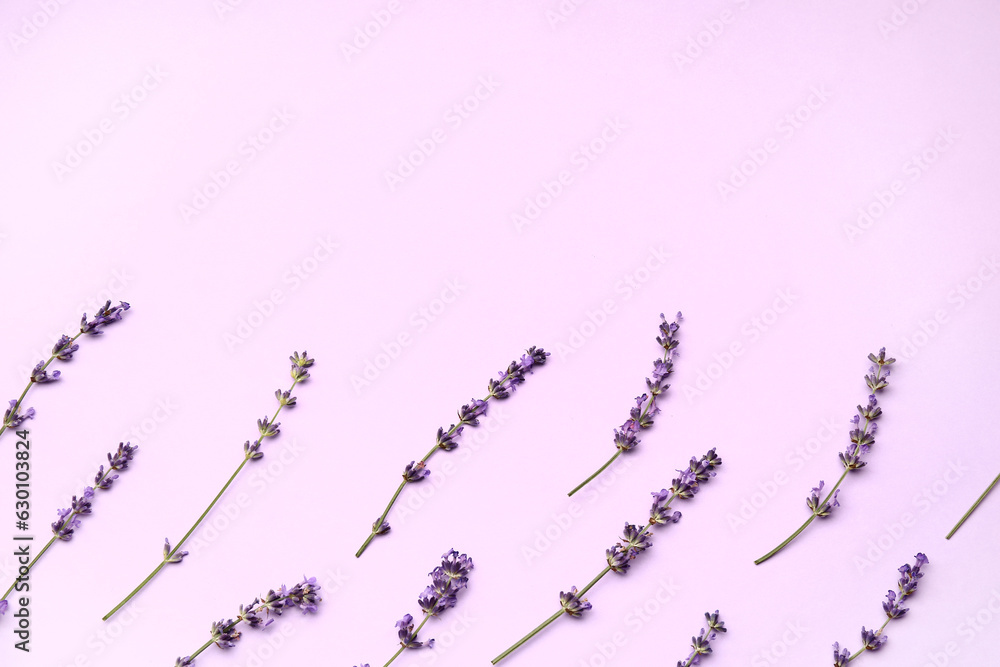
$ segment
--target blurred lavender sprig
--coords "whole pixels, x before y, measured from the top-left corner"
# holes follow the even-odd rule
[[[664,315],[660,315],[661,321],[656,341],[663,350],[662,358],[654,359],[651,377],[646,378],[647,392],[635,398],[635,406],[631,408],[629,418],[614,433],[614,443],[616,450],[609,460],[590,476],[568,493],[571,497],[592,481],[609,467],[623,453],[632,451],[639,443],[638,432],[652,426],[654,417],[660,412],[657,402],[660,396],[664,394],[669,387],[666,380],[673,371],[673,361],[677,354],[679,324],[682,320],[682,313],[678,312],[674,322],[668,323]]]
[[[34,417],[36,411],[30,407],[22,410],[23,401],[32,386],[57,381],[62,373],[58,370],[48,371],[48,367],[54,360],[69,361],[80,346],[75,342],[83,335],[102,335],[104,327],[122,319],[122,314],[131,308],[127,302],[121,302],[113,308],[109,299],[90,321],[84,312],[81,322],[80,330],[73,336],[62,335],[52,348],[51,354],[47,360],[39,361],[30,373],[28,383],[19,398],[10,400],[0,428],[0,437],[7,429],[16,429],[25,421]]]
[[[626,574],[633,560],[652,546],[652,527],[677,523],[681,518],[681,513],[672,509],[671,504],[675,499],[686,500],[693,498],[700,490],[700,486],[716,475],[715,469],[723,464],[714,447],[699,459],[692,457],[687,468],[679,471],[680,475],[673,480],[670,488],[652,492],[653,500],[648,523],[642,527],[627,523],[618,542],[606,551],[607,566],[581,590],[574,587],[560,593],[560,610],[490,662],[495,665],[501,661],[549,625],[565,614],[578,618],[593,607],[584,595],[609,573]]]
[[[37,562],[56,541],[70,541],[81,524],[81,517],[92,513],[92,506],[97,490],[108,491],[119,477],[118,472],[126,470],[139,448],[128,443],[120,443],[116,451],[107,455],[108,461],[107,470],[102,463],[95,476],[93,487],[87,486],[79,497],[73,496],[70,507],[58,510],[57,520],[51,524],[53,536],[19,575],[0,599],[0,615],[4,614],[8,607],[7,597],[19,582],[28,575],[31,569]]]
[[[439,450],[449,452],[458,447],[458,439],[466,426],[475,427],[479,426],[479,418],[487,413],[488,404],[491,399],[502,400],[508,398],[525,379],[525,375],[533,372],[534,367],[544,365],[549,354],[543,348],[532,346],[521,357],[519,361],[512,361],[506,369],[498,373],[500,380],[492,379],[488,381],[488,394],[482,399],[473,399],[458,410],[458,424],[453,424],[446,431],[442,426],[438,429],[435,444],[421,460],[411,462],[405,466],[402,475],[402,480],[383,512],[372,525],[370,534],[356,553],[356,557],[360,557],[376,537],[390,533],[390,525],[387,520],[388,515],[406,485],[424,480],[431,474],[426,465],[429,459]]]
[[[256,598],[247,605],[241,605],[239,612],[235,619],[222,619],[211,624],[211,639],[189,656],[176,658],[175,667],[188,667],[195,664],[195,659],[214,643],[223,650],[234,647],[243,634],[238,630],[239,624],[245,624],[252,628],[259,629],[267,628],[275,619],[271,616],[279,616],[288,609],[297,607],[304,613],[315,613],[322,599],[317,594],[321,589],[314,578],[305,578],[290,589],[283,585],[276,590],[269,590],[266,595]]]
[[[852,655],[847,648],[841,649],[838,641],[833,644],[834,658],[834,667],[844,667],[866,651],[877,651],[886,643],[888,638],[883,633],[886,626],[894,619],[902,618],[910,609],[903,607],[904,600],[916,592],[919,579],[923,577],[922,569],[929,561],[923,553],[917,553],[914,565],[905,564],[899,568],[900,576],[897,586],[898,591],[889,590],[882,606],[887,618],[878,630],[871,630],[863,627],[861,633],[862,647]]]
[[[882,410],[878,403],[876,395],[888,386],[889,366],[895,362],[895,358],[886,358],[884,346],[877,354],[869,354],[868,359],[873,363],[864,379],[870,392],[866,405],[857,405],[857,412],[850,421],[855,426],[849,433],[850,443],[844,452],[838,454],[845,471],[834,486],[824,497],[823,490],[825,484],[822,479],[807,498],[806,504],[810,511],[810,516],[796,531],[774,549],[756,560],[754,564],[760,564],[774,556],[787,546],[816,519],[829,517],[834,509],[840,506],[838,498],[841,485],[850,472],[862,469],[868,463],[862,459],[868,454],[875,442],[875,436],[878,426],[876,422],[882,416]]]
[[[1000,483],[1000,474],[999,474],[952,529],[946,536],[946,539],[950,539],[985,499],[990,492]]]
[[[685,661],[678,661],[677,667],[689,667],[700,664],[702,658],[712,653],[711,642],[715,640],[719,634],[727,632],[724,622],[720,619],[719,610],[712,613],[706,612],[705,615],[707,627],[700,630],[699,635],[692,637],[691,646],[692,650]]]
[[[257,420],[258,437],[252,442],[248,440],[244,443],[242,460],[232,475],[201,515],[176,545],[171,545],[169,539],[165,540],[161,563],[127,596],[113,609],[102,618],[106,621],[145,587],[167,565],[181,563],[188,553],[181,548],[208,515],[229,487],[240,474],[248,462],[261,459],[264,455],[261,449],[264,439],[278,436],[280,424],[276,421],[283,408],[296,406],[296,398],[290,395],[296,386],[310,378],[309,368],[314,364],[314,359],[309,358],[306,350],[300,355],[297,351],[290,355],[292,384],[287,391],[278,390],[274,393],[278,403],[278,407],[270,419],[266,416],[262,419]]]
[[[432,581],[418,597],[417,602],[424,615],[423,620],[415,628],[413,616],[407,613],[395,625],[400,646],[396,653],[383,666],[387,667],[407,649],[434,648],[434,639],[424,641],[418,638],[419,633],[431,617],[439,617],[446,611],[456,605],[458,594],[468,586],[469,576],[474,567],[473,560],[466,555],[452,549],[442,556],[441,564],[428,573]],[[369,663],[363,663],[358,667],[369,667]]]

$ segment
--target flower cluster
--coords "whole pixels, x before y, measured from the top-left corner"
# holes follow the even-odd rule
[[[712,653],[711,642],[715,640],[719,634],[727,632],[724,622],[720,620],[719,611],[717,610],[712,613],[705,612],[706,624],[708,628],[701,629],[699,635],[692,638],[691,647],[693,649],[685,661],[678,661],[677,667],[689,667],[693,665],[699,665],[702,657]]]
[[[850,419],[853,426],[849,434],[850,443],[844,452],[839,454],[844,471],[832,490],[824,495],[825,482],[821,480],[806,499],[806,504],[810,511],[810,516],[800,528],[776,548],[754,562],[759,564],[771,558],[785,547],[817,518],[828,518],[840,504],[838,499],[841,485],[848,474],[867,465],[863,457],[869,453],[875,442],[875,438],[878,428],[877,420],[882,416],[882,410],[878,403],[876,394],[888,386],[889,366],[895,362],[895,358],[885,358],[885,348],[881,348],[877,354],[869,354],[868,358],[872,364],[864,378],[870,393],[866,405],[857,405],[857,413]]]
[[[103,334],[103,327],[122,319],[122,314],[131,307],[127,302],[121,302],[116,306],[112,306],[110,300],[98,311],[93,320],[88,320],[86,313],[82,316],[80,331],[73,337],[62,335],[54,345],[48,359],[39,361],[30,372],[27,386],[19,399],[11,400],[0,425],[0,434],[9,429],[17,429],[25,420],[32,419],[36,411],[32,408],[21,410],[21,404],[31,387],[36,384],[44,384],[56,381],[60,378],[61,372],[57,370],[52,371],[46,370],[54,360],[69,361],[80,348],[76,341],[82,334],[97,335]]]
[[[188,667],[195,664],[195,658],[213,644],[223,649],[233,648],[243,635],[238,629],[239,624],[245,624],[252,628],[262,629],[270,625],[274,620],[272,616],[279,616],[286,610],[296,607],[304,613],[315,613],[322,599],[317,594],[321,589],[314,578],[305,578],[290,589],[283,585],[276,590],[269,590],[266,595],[256,598],[247,605],[241,605],[239,612],[235,619],[222,619],[211,624],[211,640],[189,656],[177,658],[174,667]]]
[[[722,460],[713,448],[700,458],[691,457],[687,468],[678,470],[679,476],[673,479],[670,488],[652,492],[653,500],[648,523],[641,527],[627,522],[619,541],[605,552],[607,567],[582,589],[572,587],[567,591],[562,591],[559,595],[561,610],[491,661],[493,665],[497,664],[543,629],[563,615],[579,617],[592,609],[592,604],[583,596],[609,572],[625,575],[633,560],[652,546],[652,528],[679,522],[682,513],[672,510],[671,503],[675,500],[685,500],[693,498],[700,489],[701,485],[716,475],[716,469],[722,465]],[[717,615],[712,622],[718,621]]]
[[[917,553],[914,565],[905,564],[899,568],[900,576],[897,586],[898,591],[889,590],[882,606],[887,619],[877,631],[863,627],[861,632],[862,648],[852,655],[847,648],[841,649],[838,641],[833,644],[834,658],[834,667],[846,667],[848,663],[865,651],[878,651],[887,641],[887,636],[883,634],[885,627],[893,620],[903,617],[910,610],[903,607],[904,600],[915,593],[919,579],[923,577],[922,569],[929,561],[923,553]]]
[[[434,445],[422,459],[409,462],[403,469],[401,482],[395,494],[383,513],[372,524],[370,534],[357,552],[355,557],[360,557],[368,547],[374,538],[389,533],[391,528],[386,518],[406,484],[422,481],[430,475],[430,471],[427,467],[427,461],[439,450],[449,452],[458,447],[458,438],[466,427],[477,427],[480,423],[480,418],[486,414],[490,399],[502,400],[508,398],[525,380],[525,376],[533,371],[534,367],[544,365],[549,354],[542,348],[531,346],[518,361],[512,361],[506,369],[498,373],[499,379],[491,379],[488,383],[488,394],[482,399],[473,399],[467,404],[461,406],[457,413],[458,421],[447,429],[440,427],[437,431]]]
[[[81,524],[80,516],[92,514],[92,504],[97,490],[109,490],[118,478],[118,472],[128,468],[138,449],[129,443],[120,443],[116,451],[107,455],[108,467],[100,465],[94,480],[94,486],[86,486],[81,496],[73,496],[69,508],[59,509],[57,513],[57,520],[51,524],[53,536],[48,543],[20,574],[24,578],[41,555],[58,540],[63,541],[70,541]],[[20,576],[0,599],[0,615],[4,614],[8,607],[7,597],[20,579]]]
[[[661,321],[656,341],[664,351],[662,357],[654,360],[651,376],[646,378],[647,392],[635,398],[635,405],[630,409],[629,417],[620,427],[615,429],[613,441],[617,450],[609,461],[596,472],[569,493],[571,497],[602,472],[621,454],[633,450],[640,442],[638,435],[641,430],[649,428],[653,425],[653,418],[661,412],[657,402],[659,398],[670,386],[666,382],[669,375],[673,373],[673,361],[677,354],[679,322],[683,319],[679,311],[674,322],[668,323],[664,315],[660,315]]]
[[[457,604],[457,595],[468,586],[469,576],[474,566],[472,559],[452,548],[442,556],[441,564],[430,571],[431,582],[418,597],[418,604],[424,615],[423,621],[416,628],[411,614],[405,614],[395,625],[401,649],[385,664],[390,664],[406,649],[433,648],[435,639],[424,641],[418,639],[419,632],[431,617],[437,617]],[[369,667],[368,663],[362,663],[359,667]]]

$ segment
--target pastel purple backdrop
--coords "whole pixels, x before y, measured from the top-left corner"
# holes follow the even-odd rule
[[[43,348],[106,297],[133,303],[127,321],[84,344],[57,384],[32,391],[33,529],[43,539],[54,515],[122,438],[141,445],[133,466],[96,505],[73,541],[51,550],[32,574],[32,654],[13,650],[10,617],[0,620],[4,665],[169,665],[206,641],[210,624],[269,587],[310,574],[328,586],[319,616],[290,615],[227,653],[210,648],[199,665],[383,664],[395,649],[394,621],[410,611],[440,553],[455,546],[477,562],[469,590],[456,609],[425,628],[439,648],[402,656],[395,664],[482,665],[557,609],[559,591],[590,581],[625,521],[643,520],[650,498],[690,456],[716,446],[726,464],[628,576],[606,579],[588,595],[595,608],[584,620],[562,620],[507,661],[512,665],[675,664],[708,610],[720,609],[729,628],[710,665],[828,664],[833,640],[857,648],[860,627],[881,623],[880,599],[918,550],[931,558],[909,616],[889,626],[889,644],[866,665],[989,665],[999,640],[998,497],[991,497],[950,543],[943,536],[997,473],[997,302],[998,9],[991,2],[706,3],[372,3],[179,2],[156,6],[15,1],[0,9],[3,139],[0,257],[7,301],[2,335],[4,400],[15,396]],[[483,394],[486,381],[531,344],[555,352],[464,450],[432,460],[432,495],[357,561],[353,556],[408,461],[423,455],[460,404]],[[305,347],[318,361],[264,460],[234,487],[183,565],[170,568],[111,624],[99,618],[158,562],[163,537],[179,538],[226,478],[287,378],[286,356]],[[752,563],[804,520],[810,486],[835,480],[853,406],[865,399],[866,355],[883,345],[897,358],[870,467],[846,481],[838,511],[765,566]],[[655,359],[658,314],[685,313],[674,383],[658,419],[615,481],[580,499],[571,522],[566,492],[613,452],[611,440]],[[3,438],[0,471],[13,479],[12,438]],[[4,483],[0,515],[11,517],[12,487]]]

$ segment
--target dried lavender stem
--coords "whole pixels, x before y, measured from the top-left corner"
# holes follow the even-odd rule
[[[82,330],[74,336],[64,345],[54,352],[39,370],[44,371],[58,355],[62,353],[76,341],[83,333]],[[12,409],[12,413],[16,414],[30,389],[35,382],[30,380],[15,404]],[[7,424],[0,424],[0,437],[7,429]]]
[[[237,477],[250,459],[250,454],[246,453],[243,460],[229,479],[201,515],[182,538],[169,553],[165,554],[161,563],[127,596],[116,606],[101,619],[106,621],[115,614],[148,584],[178,552],[186,541],[198,527],[214,507]],[[280,402],[278,408],[268,423],[273,424],[285,405]],[[295,379],[288,391],[292,391],[298,383],[300,379]]]
[[[420,631],[424,626],[427,622],[431,616],[425,613],[425,616],[421,623],[419,624],[413,634],[414,638],[418,636]],[[401,648],[387,661],[383,667],[388,667],[398,656],[402,654],[406,647],[401,645]]]
[[[775,548],[763,556],[753,562],[758,565],[766,561],[778,553],[789,544],[811,524],[817,517],[818,508],[824,506],[829,502],[845,479],[851,468],[846,468],[839,479],[823,501],[803,524],[785,540]],[[867,433],[871,423],[871,419],[866,417],[863,429],[861,429],[861,437],[859,437],[859,443]],[[879,364],[875,377],[876,385],[880,377],[883,366]],[[860,453],[860,444],[855,444],[855,455]]]
[[[963,516],[960,520],[947,535],[945,539],[950,539],[984,500],[986,497],[1000,481],[1000,473],[983,493],[972,506]]]

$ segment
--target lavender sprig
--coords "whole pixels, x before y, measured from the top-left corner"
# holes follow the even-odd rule
[[[710,644],[718,637],[719,633],[723,633],[727,632],[723,621],[720,620],[719,611],[717,610],[713,613],[706,612],[705,614],[707,628],[701,629],[699,635],[692,638],[691,647],[693,649],[685,661],[678,661],[677,667],[690,667],[693,665],[699,665],[703,657],[711,654],[713,650]]]
[[[579,617],[592,608],[591,603],[584,597],[609,571],[624,575],[635,558],[652,546],[652,528],[678,522],[681,518],[681,512],[672,510],[670,503],[676,499],[685,500],[693,498],[698,492],[701,485],[716,475],[715,469],[722,465],[722,460],[713,448],[699,459],[692,457],[687,468],[679,471],[680,475],[672,481],[671,488],[652,493],[653,500],[648,523],[640,528],[627,522],[618,543],[606,550],[607,566],[580,591],[575,586],[560,594],[560,609],[536,628],[491,661],[494,666],[548,626],[565,614],[574,617]]]
[[[868,463],[861,458],[868,453],[875,442],[875,435],[877,431],[877,420],[882,416],[882,409],[878,405],[876,395],[887,387],[890,371],[887,367],[894,363],[895,358],[885,358],[885,348],[881,348],[878,354],[869,354],[868,359],[873,363],[864,379],[870,392],[867,405],[857,405],[857,414],[852,417],[851,421],[855,427],[850,431],[850,444],[845,451],[838,455],[845,470],[834,487],[822,498],[822,491],[825,484],[822,480],[807,499],[806,504],[810,511],[810,516],[799,528],[773,550],[753,562],[758,565],[771,558],[787,546],[817,518],[826,518],[832,513],[833,509],[840,506],[838,499],[840,486],[850,472],[859,470]]]
[[[0,615],[4,614],[8,607],[7,597],[19,582],[28,575],[31,569],[56,541],[70,541],[81,524],[81,516],[92,514],[92,504],[97,490],[108,491],[119,477],[118,472],[126,469],[139,448],[128,443],[120,443],[118,449],[113,453],[107,453],[108,463],[107,470],[102,463],[95,476],[93,487],[87,486],[79,497],[73,496],[70,507],[58,510],[58,518],[52,525],[53,536],[19,575],[0,599]]]
[[[656,337],[656,341],[663,349],[663,357],[654,360],[651,378],[646,378],[647,392],[635,398],[636,405],[630,411],[630,416],[614,434],[615,453],[604,465],[567,494],[571,497],[603,472],[623,453],[632,451],[640,442],[637,436],[640,430],[653,426],[653,418],[661,411],[656,402],[669,387],[665,380],[673,371],[673,360],[677,354],[676,349],[678,345],[677,334],[683,315],[678,311],[675,321],[668,324],[665,317],[661,312],[660,335]]]
[[[447,431],[442,427],[438,429],[435,444],[421,460],[411,462],[405,466],[401,482],[383,512],[373,524],[369,535],[356,553],[357,559],[361,556],[375,538],[389,533],[391,528],[387,520],[388,515],[406,485],[424,480],[429,476],[430,471],[426,466],[428,460],[439,450],[449,452],[458,447],[458,438],[466,426],[475,427],[479,426],[479,418],[486,414],[490,399],[502,400],[508,398],[525,379],[525,375],[531,373],[534,367],[544,365],[549,354],[543,348],[532,346],[521,357],[519,361],[512,361],[507,369],[499,372],[499,380],[491,379],[488,383],[488,394],[482,399],[473,399],[458,410],[458,424],[452,424]]]
[[[833,643],[834,659],[834,667],[844,667],[866,651],[877,651],[887,642],[887,638],[883,633],[886,626],[893,620],[903,617],[910,609],[902,607],[904,600],[915,593],[919,579],[924,575],[920,569],[929,562],[924,553],[917,553],[914,565],[905,564],[899,568],[900,576],[897,587],[899,592],[889,590],[882,606],[887,618],[878,630],[872,630],[862,627],[862,647],[852,655],[849,650],[840,648],[839,642]]]
[[[169,539],[165,540],[162,561],[143,581],[102,619],[106,621],[144,588],[167,565],[181,563],[188,552],[180,549],[207,516],[242,471],[248,462],[261,459],[264,455],[261,449],[264,439],[278,435],[280,424],[276,420],[283,408],[296,405],[296,399],[289,394],[297,385],[307,380],[310,376],[308,370],[314,363],[305,350],[300,356],[297,351],[290,357],[292,385],[285,393],[279,390],[274,393],[278,401],[278,407],[270,419],[266,417],[257,422],[259,436],[251,443],[248,439],[243,446],[243,459],[225,484],[201,515],[175,546],[171,546]]]
[[[33,385],[50,383],[58,380],[61,374],[58,370],[48,372],[48,367],[54,360],[69,361],[80,346],[75,342],[83,335],[103,335],[103,327],[122,319],[122,314],[131,308],[128,303],[122,302],[112,308],[110,299],[104,307],[100,308],[92,320],[88,320],[86,314],[83,315],[79,332],[72,336],[62,335],[52,348],[51,354],[47,360],[39,361],[29,374],[29,380],[20,397],[9,401],[9,406],[4,415],[3,422],[0,426],[0,437],[7,429],[16,429],[25,421],[34,417],[36,411],[30,407],[22,411],[22,404],[27,394]]]
[[[256,629],[264,629],[274,621],[271,615],[279,616],[289,608],[297,607],[304,613],[315,613],[322,599],[316,594],[321,588],[316,582],[316,578],[305,578],[289,590],[283,585],[276,590],[272,589],[264,596],[256,598],[249,604],[240,606],[240,611],[235,619],[223,619],[211,624],[211,639],[189,656],[176,658],[175,667],[188,667],[195,664],[195,659],[214,643],[222,649],[232,648],[241,637],[241,633],[237,628],[242,623]]]
[[[978,507],[983,502],[986,497],[1000,481],[1000,474],[999,474],[976,501],[947,535],[945,539],[950,539],[958,530]]]
[[[458,594],[468,586],[469,576],[474,566],[472,559],[452,549],[443,555],[441,565],[433,569],[429,574],[433,582],[418,596],[417,602],[424,615],[423,619],[415,629],[412,615],[406,613],[395,625],[400,646],[396,653],[385,663],[384,667],[388,666],[407,649],[433,648],[435,639],[425,641],[418,639],[419,633],[431,617],[437,617],[456,605]],[[369,663],[363,663],[358,667],[369,667]]]

